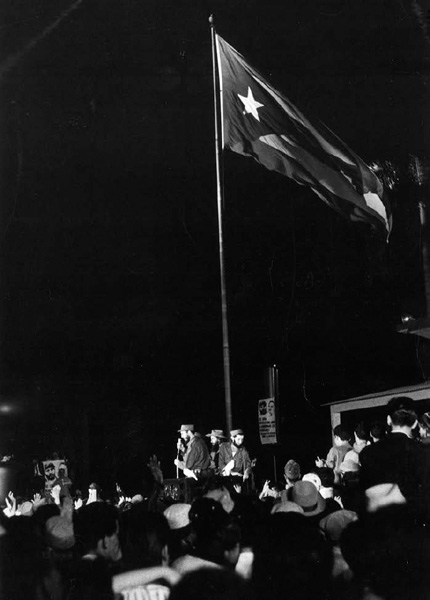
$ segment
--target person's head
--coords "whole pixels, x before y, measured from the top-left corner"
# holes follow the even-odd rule
[[[378,441],[384,437],[386,433],[386,424],[380,421],[375,421],[371,423],[370,430],[370,436],[373,442],[377,442]]]
[[[132,506],[130,510],[124,513],[122,525],[124,529],[122,537],[122,544],[123,557],[126,567],[130,570],[162,565],[167,566],[169,561],[168,545],[170,536],[170,529],[166,518],[164,515],[146,510],[143,504],[140,503]]]
[[[355,441],[356,443],[365,442],[368,440],[368,432],[366,426],[364,422],[360,422],[355,426],[354,431],[354,435]]]
[[[45,527],[45,539],[48,546],[55,550],[62,551],[71,550],[75,544],[75,540],[72,519],[59,515],[50,517],[46,522]]]
[[[339,447],[340,446],[348,444],[351,438],[351,434],[350,433],[346,428],[341,425],[337,425],[333,430],[333,435],[334,445]]]
[[[58,476],[61,477],[66,477],[68,473],[67,465],[63,462],[59,465],[58,470]]]
[[[53,482],[56,478],[56,470],[55,466],[53,462],[49,462],[44,465],[44,469],[45,479],[48,481]]]
[[[284,467],[284,477],[287,483],[291,483],[293,484],[301,478],[301,470],[300,466],[293,458],[287,461]]]
[[[115,506],[102,502],[93,502],[82,507],[74,514],[74,522],[75,540],[82,554],[92,554],[100,557],[110,562],[115,562],[121,559],[122,554],[119,541],[119,521],[118,512]]]
[[[194,544],[194,537],[189,516],[191,505],[186,503],[174,503],[164,510],[164,517],[166,518],[169,528],[169,555],[171,562],[177,558],[190,552]]]
[[[233,510],[238,495],[230,479],[222,476],[218,476],[208,480],[203,493],[204,497],[209,498],[218,502],[222,505],[223,509],[228,513]]]
[[[341,536],[343,532],[349,524],[357,520],[358,516],[356,512],[350,510],[340,509],[342,510],[337,510],[329,514],[319,522],[319,528],[323,533],[327,541],[331,543],[334,546],[339,545],[340,543]]]
[[[268,415],[272,417],[274,416],[275,406],[275,401],[273,400],[269,400],[267,404],[267,409]]]
[[[216,446],[220,444],[222,442],[226,440],[223,430],[213,429],[212,429],[210,433],[205,435],[207,436],[206,437],[210,438],[210,442],[212,446]]]
[[[417,423],[417,414],[414,402],[411,398],[405,396],[393,397],[388,403],[387,408],[387,423],[393,430],[402,429],[412,430]]]
[[[204,559],[233,569],[238,560],[240,549],[240,531],[237,525],[225,511],[219,502],[209,498],[201,498],[194,501],[191,507],[189,514],[192,528],[195,535],[195,552],[197,556]]]
[[[240,429],[234,429],[230,431],[231,442],[232,441],[236,447],[241,447],[243,444],[245,436],[243,430],[239,428]]]
[[[299,481],[287,491],[287,499],[297,504],[303,508],[305,518],[306,517],[313,517],[322,513],[323,513],[326,508],[326,502],[312,482],[308,481]]]
[[[182,439],[187,442],[194,436],[194,425],[192,424],[183,424],[178,431],[179,432]]]
[[[334,484],[334,474],[333,470],[328,467],[321,467],[316,470],[316,472],[320,479],[322,488],[333,488]]]

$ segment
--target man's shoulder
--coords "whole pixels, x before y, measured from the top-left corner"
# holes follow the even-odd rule
[[[195,436],[193,439],[193,443],[198,446],[203,446],[207,448],[207,445],[204,439],[200,436]]]
[[[419,453],[420,451],[420,444],[415,440],[402,433],[395,432],[387,434],[384,438],[377,442],[365,447],[360,453],[360,462],[367,459],[395,451],[395,450],[402,451],[408,450]]]

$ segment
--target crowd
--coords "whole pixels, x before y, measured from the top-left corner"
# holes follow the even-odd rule
[[[262,600],[387,600],[426,599],[430,597],[430,454],[430,414],[418,415],[413,401],[406,397],[395,397],[387,404],[387,425],[357,423],[352,433],[340,425],[333,430],[333,447],[305,473],[298,456],[286,461],[283,482],[266,480],[259,490],[243,485],[250,479],[252,467],[241,430],[233,430],[228,441],[221,430],[211,430],[209,447],[191,424],[181,426],[176,465],[194,486],[190,502],[174,501],[164,493],[162,472],[155,456],[145,465],[133,459],[119,470],[115,494],[103,494],[96,484],[91,484],[85,497],[74,490],[72,481],[56,482],[48,494],[39,489],[31,499],[9,493],[0,519],[0,590],[3,600]]]

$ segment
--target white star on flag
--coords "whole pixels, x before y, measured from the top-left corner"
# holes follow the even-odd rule
[[[254,99],[252,91],[248,85],[248,96],[246,97],[239,94],[238,95],[245,108],[244,113],[251,113],[256,120],[260,121],[258,112],[258,108],[265,106]]]

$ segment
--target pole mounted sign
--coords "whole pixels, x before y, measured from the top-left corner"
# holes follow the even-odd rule
[[[276,407],[275,396],[258,400],[258,409],[259,431],[261,444],[278,444],[276,421]]]

